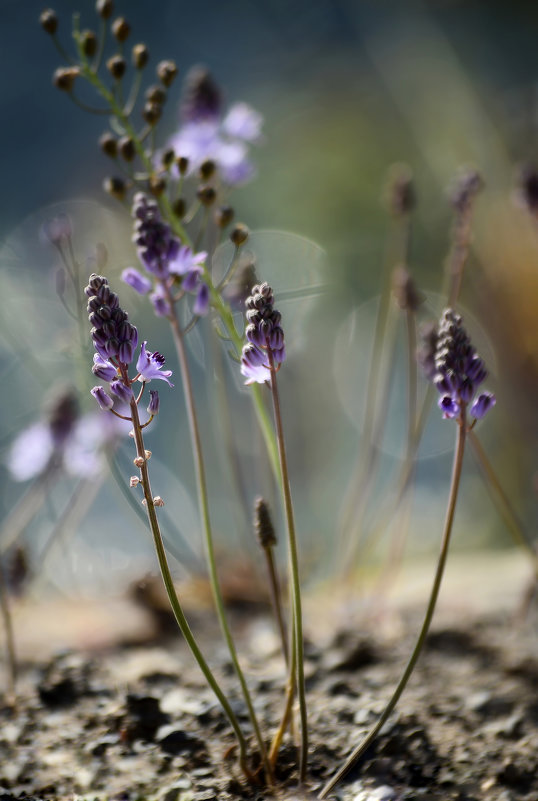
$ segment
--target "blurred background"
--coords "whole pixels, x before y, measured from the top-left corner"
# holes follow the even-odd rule
[[[358,455],[365,442],[364,409],[375,318],[393,221],[384,200],[388,171],[395,162],[409,165],[418,201],[413,215],[409,267],[426,299],[420,319],[434,319],[442,308],[441,285],[454,220],[447,190],[461,166],[477,168],[485,181],[473,213],[473,238],[459,308],[492,373],[486,385],[497,394],[497,406],[477,431],[527,532],[534,533],[536,520],[538,343],[538,223],[520,188],[521,169],[538,161],[538,5],[529,2],[451,1],[282,0],[182,3],[166,0],[137,4],[117,1],[115,9],[132,23],[131,42],[146,41],[154,64],[163,58],[175,59],[181,79],[193,64],[206,64],[223,90],[226,105],[243,99],[264,115],[264,141],[254,152],[258,177],[232,195],[237,217],[254,232],[249,243],[261,276],[272,282],[285,327],[289,356],[280,378],[305,576],[315,578],[339,568],[333,552]],[[128,215],[100,189],[112,166],[96,145],[107,118],[85,114],[52,86],[51,74],[62,61],[37,21],[43,5],[33,0],[2,0],[0,35],[3,122],[0,141],[4,187],[0,201],[0,272],[4,298],[0,336],[0,369],[3,380],[1,503],[5,520],[33,483],[13,480],[5,466],[16,436],[41,416],[51,389],[68,380],[78,385],[82,411],[94,411],[83,384],[91,384],[90,365],[72,367],[74,327],[57,300],[54,279],[58,254],[38,236],[44,221],[65,211],[73,221],[75,248],[82,263],[100,241],[109,251],[108,277],[117,287],[120,270],[136,263]],[[64,517],[78,485],[73,478],[60,479],[16,538],[36,559],[63,517],[61,537],[43,567],[45,583],[70,594],[113,591],[153,565],[147,532],[106,473],[99,486],[83,487],[75,523]],[[196,328],[190,344],[202,420],[217,546],[232,561],[257,554],[249,524],[254,496],[261,494],[278,501],[237,368],[230,363],[225,384],[232,386],[231,433],[242,468],[240,493],[221,443],[222,413],[214,387],[214,363],[208,334]],[[163,410],[148,440],[154,454],[154,488],[166,499],[166,536],[186,570],[199,570],[201,549],[192,461],[180,394],[159,386]],[[448,489],[454,426],[434,410],[419,455],[413,504],[409,508],[409,552],[437,550]],[[513,544],[469,453],[455,529],[455,548],[509,547]],[[397,352],[389,401],[390,421],[379,449],[378,469],[363,512],[370,531],[400,469],[406,425],[404,345]],[[131,290],[120,287],[120,299],[151,348],[163,351],[180,384],[167,328]],[[80,9],[82,27],[95,27],[93,2],[56,2],[60,38],[68,47],[72,12]],[[160,136],[174,132],[182,86],[179,79],[170,91]],[[131,457],[129,440],[118,447],[119,471],[127,483]],[[389,541],[382,531],[375,543],[380,561]],[[404,339],[403,319],[394,316],[398,343]],[[273,514],[283,530],[277,504]]]

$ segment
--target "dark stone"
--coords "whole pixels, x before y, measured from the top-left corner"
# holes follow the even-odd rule
[[[204,748],[203,742],[196,737],[180,729],[172,727],[166,727],[165,731],[160,734],[157,741],[161,749],[166,753],[175,755],[187,752],[194,752]]]
[[[128,739],[132,741],[138,739],[150,741],[154,739],[156,733],[159,728],[169,722],[169,715],[163,712],[160,708],[160,700],[152,696],[148,696],[136,694],[128,694],[126,698],[127,713],[128,717],[125,728]]]

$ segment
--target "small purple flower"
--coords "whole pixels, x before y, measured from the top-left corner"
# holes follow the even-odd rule
[[[185,281],[187,276],[191,273],[199,274],[203,270],[207,257],[207,252],[201,251],[197,253],[193,253],[192,249],[187,246],[181,246],[178,251],[174,259],[169,266],[169,272],[174,275],[183,276]]]
[[[485,392],[478,396],[470,408],[470,415],[476,419],[482,419],[489,410],[491,408],[496,404],[496,398],[491,392]]]
[[[439,399],[438,404],[439,407],[443,413],[443,417],[446,419],[450,419],[454,418],[458,416],[460,412],[460,407],[458,403],[449,395],[444,395]]]
[[[94,364],[92,368],[92,372],[96,377],[108,382],[112,381],[117,375],[117,369],[110,361],[103,359],[99,353],[95,353],[93,359]]]
[[[153,292],[149,296],[151,302],[153,306],[155,314],[160,317],[168,317],[171,313],[170,305],[165,295],[165,291],[161,284],[158,284]]]
[[[107,394],[102,386],[95,386],[90,392],[97,402],[100,408],[105,411],[111,410],[114,406],[114,402],[111,397]]]
[[[152,353],[146,350],[147,341],[143,341],[141,348],[141,352],[136,365],[136,368],[140,375],[138,379],[147,382],[153,379],[161,379],[166,381],[170,387],[174,385],[168,379],[172,374],[172,370],[162,370],[165,363],[165,358],[160,353],[156,351]]]
[[[118,379],[110,382],[110,390],[112,394],[125,404],[129,404],[133,396],[131,387],[126,385],[122,380]]]
[[[145,296],[152,288],[152,282],[133,267],[128,267],[121,274],[121,279],[138,293]]]
[[[241,359],[241,374],[246,377],[245,385],[249,385],[253,383],[265,383],[271,381],[271,373],[267,363],[267,357],[265,353],[254,344],[250,343],[243,347]]]
[[[152,415],[156,415],[159,411],[160,403],[159,395],[157,390],[150,390],[150,400],[147,409],[148,414]]]
[[[48,220],[42,225],[41,232],[42,239],[56,246],[60,245],[72,236],[72,225],[69,216],[65,213],[61,213],[55,217]]]

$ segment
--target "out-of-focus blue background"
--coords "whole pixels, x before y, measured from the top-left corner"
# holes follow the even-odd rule
[[[292,463],[299,515],[304,514],[303,537],[325,538],[330,531],[359,440],[360,410],[354,423],[341,410],[351,405],[343,378],[349,363],[349,385],[360,384],[359,368],[366,371],[369,336],[366,323],[362,353],[337,347],[340,328],[356,306],[365,311],[360,320],[371,321],[384,258],[388,216],[381,198],[388,168],[394,162],[406,162],[413,169],[418,197],[410,264],[420,286],[436,293],[449,243],[451,212],[445,189],[461,165],[473,165],[482,172],[486,188],[477,203],[474,244],[462,300],[495,361],[493,384],[500,400],[491,423],[484,423],[484,439],[525,522],[530,525],[536,510],[532,491],[538,427],[535,414],[538,380],[538,242],[535,221],[513,201],[518,165],[537,159],[538,5],[527,2],[362,2],[358,0],[284,0],[185,3],[158,1],[115,4],[133,25],[129,42],[146,41],[154,64],[164,57],[175,58],[181,78],[196,62],[207,65],[223,88],[226,103],[244,99],[263,113],[265,142],[255,152],[259,178],[234,195],[237,216],[252,228],[294,232],[320,245],[327,254],[318,279],[332,288],[304,322],[303,336],[310,345],[297,352],[288,375],[280,374],[294,449]],[[37,22],[42,3],[4,0],[1,4],[0,55],[3,123],[0,132],[3,189],[0,202],[0,235],[13,242],[13,233],[30,215],[46,216],[45,206],[74,198],[91,200],[117,211],[99,188],[112,167],[95,145],[107,119],[85,114],[51,86],[51,73],[63,62]],[[431,499],[443,494],[451,464],[445,422],[439,458],[428,458],[423,477],[425,512],[415,511],[417,522],[430,529],[443,512]],[[475,476],[470,475],[463,518],[478,543],[506,538]],[[41,406],[37,393],[23,382],[4,385],[7,406],[25,413],[2,421],[2,443]],[[62,41],[69,43],[71,13],[80,9],[82,27],[96,27],[92,2],[56,2]],[[26,280],[50,284],[51,255],[28,265]],[[169,96],[164,130],[173,131],[182,82],[178,80]],[[118,273],[132,255],[108,232],[107,246],[118,249]],[[176,419],[165,410],[156,438],[163,440]],[[190,462],[182,463],[182,479],[190,495],[194,490]],[[307,248],[295,268],[309,270],[311,257]],[[147,322],[151,332],[166,339],[154,320]],[[181,448],[188,448],[186,431],[179,431]],[[230,514],[224,514],[222,529],[230,529]],[[195,378],[203,386],[203,372],[198,366]],[[206,432],[210,454],[214,438]]]

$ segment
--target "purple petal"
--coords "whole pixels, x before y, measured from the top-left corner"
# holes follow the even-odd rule
[[[201,316],[205,316],[209,312],[210,295],[208,285],[201,281],[193,308],[194,313]]]
[[[138,293],[142,295],[146,294],[151,290],[153,285],[151,281],[140,273],[139,271],[132,267],[124,269],[121,275],[121,279]]]
[[[479,395],[471,406],[470,413],[471,416],[477,419],[482,419],[485,415],[496,403],[496,399],[494,395],[488,391]]]
[[[105,391],[102,386],[96,386],[90,391],[92,395],[96,400],[101,409],[106,411],[112,409],[114,404],[113,400]]]
[[[445,395],[438,400],[438,405],[442,412],[445,419],[449,419],[457,417],[460,411],[459,404],[449,395]]]
[[[54,445],[52,433],[49,426],[42,422],[38,422],[21,432],[12,445],[7,460],[7,466],[12,477],[17,481],[25,481],[38,475],[46,468],[54,451]]]

